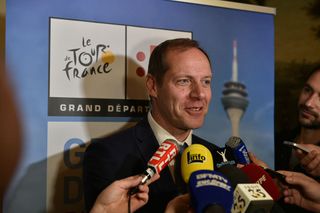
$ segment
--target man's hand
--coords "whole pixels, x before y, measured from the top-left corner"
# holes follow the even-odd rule
[[[316,177],[320,176],[320,147],[317,146],[312,144],[300,144],[300,145],[305,147],[311,151],[307,154],[302,153],[300,150],[295,151],[296,156],[300,159],[300,163],[302,167],[306,170],[307,173],[315,177]]]
[[[190,196],[189,194],[185,194],[176,197],[168,203],[167,207],[166,208],[165,213],[190,213],[194,212],[192,208],[190,206]]]
[[[285,190],[284,188],[284,197],[285,195],[284,201],[287,203],[296,205],[311,211],[318,212],[320,212],[320,184],[315,180],[301,173],[286,171],[277,171],[286,176],[286,182],[289,184]]]
[[[264,162],[256,157],[252,152],[248,152],[249,157],[251,161],[255,164],[264,168],[269,168],[269,166]]]
[[[130,211],[133,212],[140,208],[147,203],[149,197],[148,194],[149,190],[148,185],[160,177],[157,173],[148,183],[144,185],[140,185],[141,179],[142,181],[142,176],[138,175],[115,181],[101,192],[96,200],[95,204],[90,212],[93,213],[128,213],[128,200],[129,196],[128,193],[130,189],[139,185],[139,187],[139,192],[131,196],[131,207]]]

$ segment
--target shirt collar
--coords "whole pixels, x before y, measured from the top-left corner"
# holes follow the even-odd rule
[[[179,141],[167,131],[156,122],[152,116],[151,112],[149,110],[148,115],[148,121],[153,132],[160,146],[162,142],[168,139],[172,139],[178,142],[179,145],[183,145],[183,143],[187,143],[188,146],[190,146],[192,142],[192,133],[193,131],[191,130],[187,138],[183,141]]]

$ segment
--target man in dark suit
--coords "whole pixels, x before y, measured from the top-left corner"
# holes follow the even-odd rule
[[[143,173],[147,167],[147,163],[162,142],[167,139],[174,139],[181,145],[185,143],[189,145],[197,143],[205,146],[212,151],[218,147],[192,134],[192,130],[201,127],[204,121],[205,116],[208,111],[211,98],[211,84],[212,76],[210,59],[206,53],[201,49],[196,41],[188,39],[174,39],[163,42],[154,49],[150,57],[148,72],[146,79],[146,86],[151,102],[151,109],[147,116],[135,126],[126,130],[108,137],[92,140],[91,144],[86,151],[84,159],[84,190],[86,205],[86,209],[89,211],[98,195],[102,190],[114,181],[120,179],[133,175]],[[166,206],[169,201],[179,194],[177,186],[170,169],[167,167],[161,173],[160,179],[150,185],[149,202],[138,212],[164,212]]]

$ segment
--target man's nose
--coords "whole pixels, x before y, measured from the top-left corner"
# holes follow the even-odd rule
[[[306,106],[310,107],[314,107],[317,102],[319,102],[318,98],[319,99],[316,93],[313,93],[313,94],[309,96],[305,104]]]
[[[205,88],[204,87],[201,83],[196,83],[196,82],[192,84],[191,97],[196,98],[197,98],[201,99],[205,97],[205,91],[204,93]]]

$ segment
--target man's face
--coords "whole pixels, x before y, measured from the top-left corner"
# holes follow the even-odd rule
[[[300,95],[298,104],[299,110],[299,121],[301,126],[305,128],[312,129],[319,129],[320,127],[320,70],[311,75],[310,77],[303,88]]]
[[[184,51],[169,51],[166,58],[169,68],[163,78],[162,86],[160,85],[153,79],[155,85],[149,93],[153,98],[152,109],[152,114],[156,121],[164,128],[172,134],[176,132],[198,128],[202,126],[205,116],[208,111],[209,103],[211,99],[211,82],[212,76],[210,64],[206,56],[199,50],[195,48],[192,48]]]

